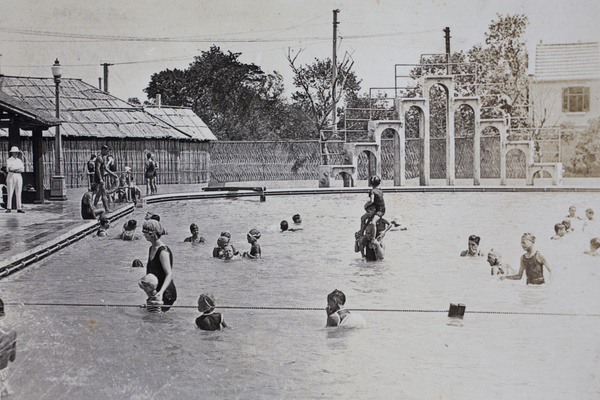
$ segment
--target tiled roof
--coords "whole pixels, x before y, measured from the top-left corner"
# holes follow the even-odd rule
[[[81,137],[167,139],[206,140],[202,134],[191,134],[145,111],[140,107],[136,107],[78,79],[62,79],[60,86],[60,106],[61,134],[68,137]],[[55,111],[55,84],[53,78],[41,78],[0,76],[0,91],[29,105],[30,109],[42,113],[53,115]],[[53,136],[53,132],[44,131],[44,135]]]
[[[600,79],[600,47],[598,42],[591,43],[544,44],[539,43],[536,47],[535,70],[534,78],[539,81],[546,80]]]
[[[217,140],[217,138],[199,116],[193,112],[190,108],[170,107],[160,106],[162,107],[146,107],[144,110],[165,122],[176,127],[182,131],[200,140]]]

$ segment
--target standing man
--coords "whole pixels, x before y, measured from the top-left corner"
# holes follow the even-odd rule
[[[110,209],[108,207],[108,203],[105,184],[105,178],[106,172],[105,159],[109,153],[109,149],[110,149],[108,145],[103,145],[101,149],[101,154],[96,157],[95,166],[95,182],[98,186],[98,190],[95,197],[94,202],[94,208],[97,208],[98,203],[101,198],[103,205],[106,212],[110,212]]]
[[[145,165],[145,170],[146,192],[146,197],[150,194],[152,195],[157,193],[156,179],[158,164],[154,159],[152,154],[149,151],[146,156],[147,156],[147,161]]]
[[[24,173],[24,165],[19,156],[21,152],[17,146],[13,146],[9,152],[9,158],[7,161],[7,186],[8,196],[6,213],[10,213],[12,208],[12,203],[13,193],[16,197],[17,213],[24,213],[21,199],[23,183],[21,173]]]

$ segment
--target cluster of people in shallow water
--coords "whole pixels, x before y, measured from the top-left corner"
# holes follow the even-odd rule
[[[491,268],[491,275],[497,275],[502,279],[520,280],[525,272],[527,279],[527,284],[541,284],[545,283],[543,272],[544,268],[551,273],[547,260],[539,251],[535,250],[535,236],[530,233],[524,233],[521,238],[521,246],[525,252],[521,257],[519,270],[515,274],[510,265],[504,263],[499,252],[492,249],[487,253],[487,260]],[[596,236],[600,227],[594,218],[594,211],[590,208],[586,209],[586,219],[576,216],[576,206],[571,206],[568,214],[561,223],[554,224],[555,234],[549,239],[554,240],[565,240],[577,230],[591,236],[588,250],[582,251],[585,255],[600,256],[600,237]],[[461,257],[475,257],[484,256],[484,252],[479,247],[481,237],[472,234],[468,239],[468,248],[460,253]]]

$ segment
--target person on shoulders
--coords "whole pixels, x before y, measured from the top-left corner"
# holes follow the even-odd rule
[[[261,233],[256,229],[251,229],[247,235],[247,240],[251,247],[250,252],[244,252],[242,256],[248,258],[256,259],[261,257],[261,249],[258,243],[258,239],[261,237]]]
[[[491,267],[491,275],[503,275],[513,273],[512,268],[508,264],[504,264],[501,259],[501,255],[492,249],[488,252],[487,259],[488,262]]]
[[[281,232],[291,232],[303,230],[303,228],[299,227],[293,228],[289,228],[289,225],[287,221],[286,220],[282,220],[280,223],[280,226]]]
[[[565,235],[567,231],[565,225],[561,223],[557,224],[556,223],[554,227],[555,231],[555,235],[551,237],[551,240],[558,240],[562,239]]]
[[[120,237],[119,235],[120,239],[125,240],[131,241],[132,240],[138,240],[142,238],[136,232],[137,224],[137,220],[132,219],[123,224],[122,234],[121,232]]]
[[[600,246],[600,238],[595,237],[590,240],[590,249],[583,252],[585,254],[593,256],[600,256],[600,250],[599,252]]]
[[[157,277],[153,274],[149,273],[142,277],[139,283],[140,288],[146,293],[147,297],[146,302],[144,306],[148,312],[157,313],[162,312],[163,301],[156,297],[158,284],[159,282]]]
[[[222,314],[215,312],[215,305],[214,296],[207,294],[200,294],[198,301],[198,311],[202,313],[195,321],[197,327],[202,330],[213,331],[221,330],[223,328],[227,328],[228,326],[225,322]]]
[[[526,274],[527,280],[526,284],[533,284],[537,285],[545,283],[543,272],[543,268],[546,268],[551,275],[551,271],[546,260],[539,252],[534,249],[535,236],[529,233],[524,233],[521,239],[521,245],[526,254],[521,255],[520,264],[520,268],[516,275],[505,275],[501,276],[501,279],[521,280],[524,271]]]
[[[190,228],[191,236],[184,239],[184,242],[199,243],[205,243],[206,241],[204,237],[200,236],[199,235],[199,228],[197,224],[193,223],[190,226]]]
[[[471,235],[468,239],[468,249],[464,251],[461,252],[460,256],[463,257],[469,256],[470,257],[474,257],[483,256],[484,254],[479,249],[480,237],[476,235]]]
[[[327,317],[326,327],[336,327],[340,326],[355,327],[362,327],[366,326],[366,322],[360,314],[352,313],[344,307],[346,300],[346,295],[341,291],[336,289],[328,295],[326,311]]]
[[[92,220],[97,218],[97,217],[106,211],[102,208],[94,206],[94,196],[96,195],[98,188],[98,184],[95,182],[93,182],[90,189],[83,196],[81,202],[81,215],[83,219],[87,219]]]
[[[375,214],[370,222],[375,225],[380,218],[382,218],[386,211],[385,203],[383,193],[381,186],[381,180],[379,176],[375,175],[370,177],[368,182],[371,189],[369,193],[370,200],[375,206]]]

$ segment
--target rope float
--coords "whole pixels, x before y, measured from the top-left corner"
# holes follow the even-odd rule
[[[464,313],[477,314],[504,315],[524,315],[547,316],[566,316],[570,317],[575,316],[600,317],[600,314],[582,313],[533,312],[505,311],[487,311],[481,310],[467,311],[463,309],[462,315],[454,315],[453,310],[452,303],[449,310],[417,309],[391,309],[369,308],[352,308],[351,311],[370,312],[385,312],[408,313],[444,313],[448,312],[448,317],[462,317]],[[146,308],[145,304],[140,305],[136,304],[81,303],[42,303],[32,302],[10,303],[8,302],[4,305],[19,306],[37,306],[60,307],[93,307],[116,308]],[[325,308],[315,307],[289,307],[267,306],[231,306],[225,305],[217,307],[220,309],[245,310],[263,310],[286,311],[325,311]],[[191,309],[197,309],[197,306],[191,305],[169,305],[170,308]]]

